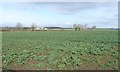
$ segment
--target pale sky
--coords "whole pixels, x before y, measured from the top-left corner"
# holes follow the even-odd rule
[[[73,24],[80,24],[85,25],[83,24],[88,24],[88,27],[95,25],[99,28],[103,27],[104,28],[114,28],[118,27],[118,3],[116,2],[3,2],[0,7],[0,11],[1,17],[0,24],[2,24],[2,26],[14,26],[19,22],[24,26],[28,26],[30,27],[33,22],[37,24],[37,26],[42,27],[51,26],[68,27],[73,27]]]

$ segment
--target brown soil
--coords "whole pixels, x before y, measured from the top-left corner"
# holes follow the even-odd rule
[[[102,64],[102,65],[106,63],[111,59],[115,59],[111,56],[110,56],[102,57],[104,56],[100,57],[99,55],[95,55],[89,54],[90,55],[85,54],[87,55],[81,55],[80,58],[82,59],[87,59],[91,60],[92,58],[92,60],[96,58],[99,58],[100,63],[96,62],[85,61],[83,60],[82,63],[81,63],[79,68],[76,69],[84,70],[100,70],[104,69],[102,68],[98,65]],[[37,69],[41,70],[45,70],[49,69],[47,65],[46,67],[47,64],[49,64],[47,60],[42,61],[44,60],[29,60],[26,64],[22,65],[17,65],[19,64],[14,63],[9,66],[9,69],[16,70],[39,70]],[[35,68],[31,67],[30,66],[34,64],[39,64],[37,63],[41,62],[45,64],[46,65],[44,66],[39,68]],[[72,66],[67,66],[63,69],[68,70],[74,70],[75,68]],[[37,56],[46,55],[48,54],[47,50],[45,53],[38,53],[36,54]],[[111,68],[108,67],[106,68],[105,69],[108,70],[106,69],[111,70],[109,69],[113,70]],[[54,70],[58,68],[49,67],[53,69],[51,70]]]
[[[16,63],[14,63],[10,65],[8,69],[13,70],[28,70],[29,68],[29,66],[25,64],[24,65],[20,65]]]
[[[82,64],[81,64],[79,69],[82,70],[101,70],[101,69],[97,63],[89,62],[82,62]]]

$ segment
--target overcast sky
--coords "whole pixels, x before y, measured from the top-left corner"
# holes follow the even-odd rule
[[[36,23],[39,27],[53,26],[66,27],[73,27],[73,24],[88,24],[88,27],[95,25],[99,28],[101,27],[114,28],[118,27],[118,3],[116,2],[4,2],[6,3],[2,3],[1,8],[0,14],[2,15],[0,22],[1,25],[2,23],[2,26],[14,26],[19,22],[24,26],[31,26],[32,23]]]

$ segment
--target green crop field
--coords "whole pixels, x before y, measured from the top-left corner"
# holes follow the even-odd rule
[[[76,69],[83,70],[90,70],[92,69],[97,70],[95,69],[102,70],[100,69],[105,70],[114,70],[118,69],[118,58],[119,60],[118,51],[118,45],[120,42],[119,40],[118,42],[118,31],[116,30],[93,30],[91,31],[29,31],[9,32],[2,32],[2,59],[3,69],[23,69],[27,70],[31,69],[35,70],[37,69],[54,70],[58,69],[67,70],[78,70]]]

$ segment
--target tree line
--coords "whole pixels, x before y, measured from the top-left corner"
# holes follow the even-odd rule
[[[76,30],[74,31],[79,30],[77,31],[82,30],[87,30],[88,28],[86,23],[85,25],[79,24],[75,24],[74,23],[73,28]],[[91,29],[95,29],[96,28],[95,24]]]
[[[26,29],[27,30],[28,29],[32,31],[36,30],[35,29],[36,27],[37,29],[37,27],[36,23],[32,23],[31,26],[32,27],[23,27],[21,23],[19,21],[14,28],[14,29],[15,30],[20,31]],[[73,27],[75,31],[86,30],[90,29],[89,28],[88,28],[86,23],[85,25],[79,24],[73,24]],[[93,26],[91,29],[95,29],[96,27],[97,26]],[[9,27],[6,27],[6,29],[10,29]],[[12,29],[13,29],[12,27],[11,30]]]
[[[22,30],[23,28],[22,24],[21,23],[17,23],[16,26],[16,30]],[[35,23],[32,23],[31,26],[31,30],[34,31],[37,26]]]

